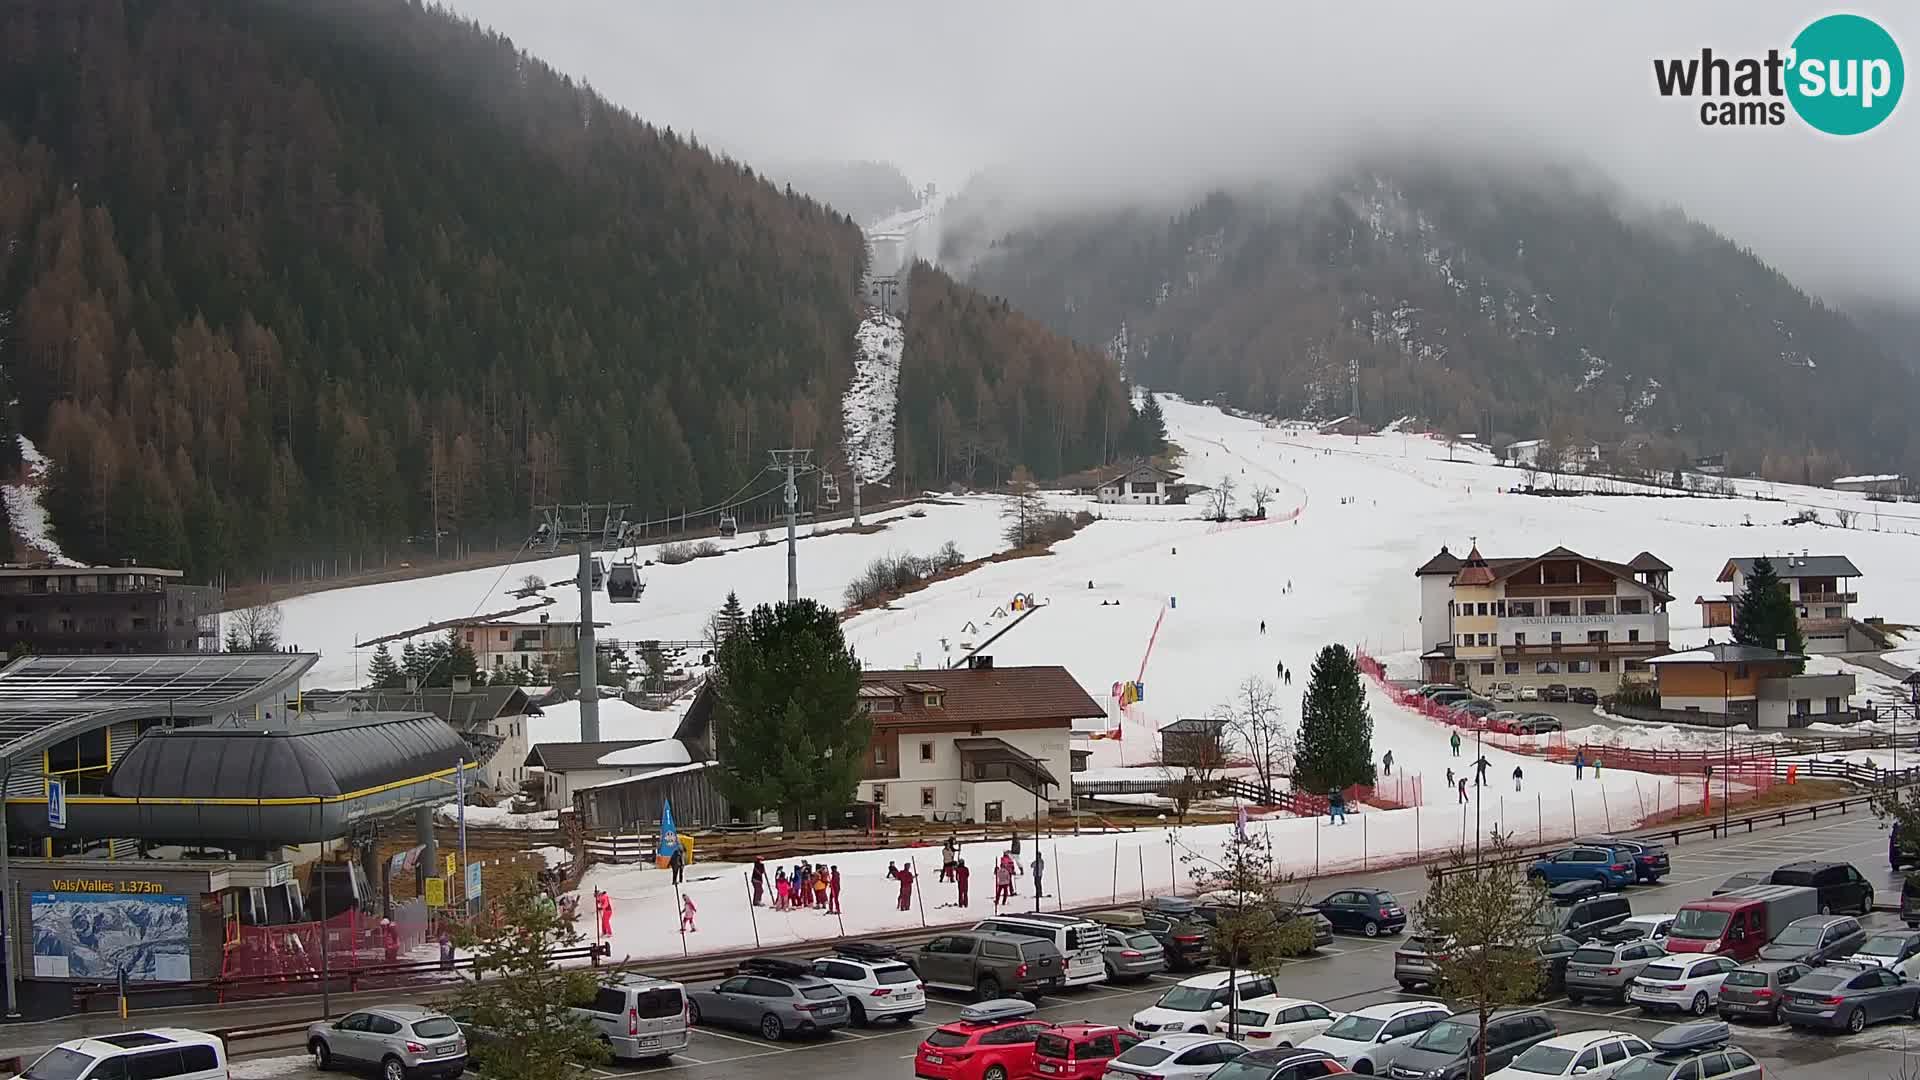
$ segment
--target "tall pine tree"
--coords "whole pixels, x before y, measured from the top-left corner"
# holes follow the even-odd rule
[[[1143,395],[1141,407],[1132,413],[1128,434],[1129,449],[1143,457],[1152,457],[1164,451],[1166,446],[1166,429],[1163,411],[1156,398],[1150,391]]]
[[[716,647],[722,643],[745,622],[746,616],[736,591],[730,590],[723,605],[714,615],[709,625],[711,638]]]
[[[367,686],[372,689],[383,689],[396,688],[404,685],[404,675],[385,642],[378,645],[369,665]]]
[[[844,639],[836,613],[809,598],[775,606],[759,605],[722,645],[712,681],[714,699],[713,728],[721,764],[716,781],[730,802],[743,809],[776,809],[787,827],[796,827],[812,812],[824,816],[843,809],[855,794],[868,744],[870,720],[856,705],[861,669]]]
[[[1797,613],[1786,585],[1779,577],[1770,559],[1763,556],[1755,560],[1751,573],[1746,575],[1743,591],[1736,599],[1731,630],[1735,643],[1773,650],[1785,639],[1785,652],[1804,656],[1805,641],[1798,625]]]
[[[1304,699],[1296,749],[1295,782],[1300,789],[1315,792],[1358,784],[1372,784],[1376,775],[1371,747],[1372,724],[1358,667],[1345,647],[1336,643],[1324,647],[1313,661],[1310,683]]]

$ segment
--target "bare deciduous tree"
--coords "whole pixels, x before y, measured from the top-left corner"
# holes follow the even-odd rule
[[[1264,518],[1268,504],[1275,492],[1272,487],[1265,485],[1255,485],[1250,492],[1250,497],[1253,503],[1256,516]]]
[[[228,613],[225,617],[227,623],[224,639],[226,651],[241,653],[273,652],[279,648],[279,639],[282,623],[282,612],[276,602],[241,609]]]
[[[1214,520],[1226,520],[1234,504],[1234,496],[1237,485],[1232,475],[1222,476],[1219,482],[1209,493],[1211,516]]]
[[[1466,847],[1456,851],[1446,867],[1430,866],[1428,891],[1419,911],[1424,930],[1444,943],[1432,952],[1439,982],[1449,987],[1449,996],[1479,1017],[1480,1058],[1475,1075],[1486,1075],[1485,1042],[1487,1018],[1500,1007],[1533,1000],[1545,978],[1537,950],[1542,934],[1539,918],[1551,906],[1544,885],[1527,877],[1526,863],[1513,857],[1512,836],[1493,829],[1482,860]]]
[[[547,588],[547,583],[544,578],[536,574],[527,574],[520,579],[519,585],[520,589],[528,593],[536,592]]]
[[[1292,729],[1286,723],[1273,682],[1259,676],[1249,676],[1236,688],[1234,697],[1219,707],[1217,712],[1236,745],[1247,753],[1262,788],[1272,790],[1278,780],[1291,774],[1294,742]]]
[[[1844,509],[1834,509],[1835,518],[1839,526],[1844,529],[1851,529],[1858,512]]]

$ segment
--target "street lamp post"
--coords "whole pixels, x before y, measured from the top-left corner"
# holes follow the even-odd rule
[[[1721,665],[1723,676],[1723,766],[1722,772],[1723,786],[1723,819],[1721,833],[1723,837],[1727,835],[1730,818],[1730,756],[1731,734],[1730,693],[1730,676],[1724,661]]]

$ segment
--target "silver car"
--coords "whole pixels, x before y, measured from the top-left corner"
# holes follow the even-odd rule
[[[1565,975],[1565,991],[1570,1003],[1577,1005],[1587,998],[1602,998],[1624,1004],[1629,986],[1649,964],[1668,955],[1661,943],[1649,940],[1639,940],[1618,944],[1592,942],[1579,948],[1570,958]]]
[[[1105,932],[1104,960],[1107,976],[1110,980],[1126,978],[1143,979],[1165,971],[1167,966],[1164,948],[1154,935],[1143,930],[1130,930],[1108,927]]]
[[[417,1077],[458,1076],[466,1067],[467,1043],[458,1022],[442,1013],[415,1005],[377,1006],[353,1012],[335,1021],[316,1022],[307,1028],[307,1047],[318,1069],[325,1070],[338,1064],[377,1068],[384,1080],[410,1080]]]
[[[766,1040],[777,1040],[794,1033],[821,1033],[850,1025],[850,1009],[844,993],[837,987],[812,973],[806,965],[777,959],[757,958],[742,962],[738,973],[709,989],[687,992],[690,1022],[758,1031]]]

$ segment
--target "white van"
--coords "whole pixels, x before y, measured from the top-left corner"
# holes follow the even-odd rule
[[[1064,986],[1081,986],[1105,981],[1106,974],[1105,956],[1106,928],[1083,917],[1041,913],[1022,913],[1015,915],[1001,915],[975,923],[974,930],[1002,932],[1050,941],[1059,950],[1065,961]]]
[[[222,1039],[207,1033],[181,1028],[156,1028],[62,1042],[42,1055],[20,1075],[23,1080],[227,1080],[227,1053]]]
[[[689,1039],[686,998],[682,984],[641,975],[621,977],[599,987],[591,1004],[571,1010],[573,1015],[588,1022],[607,1043],[612,1057],[622,1060],[663,1059],[688,1047]]]

